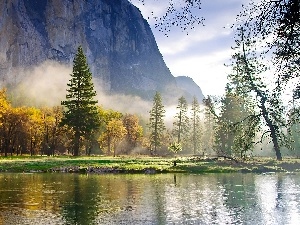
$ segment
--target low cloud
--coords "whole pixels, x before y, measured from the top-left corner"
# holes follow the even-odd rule
[[[13,69],[5,78],[5,83],[11,94],[12,102],[16,105],[21,106],[25,105],[39,107],[46,106],[50,107],[60,105],[62,101],[66,99],[67,89],[67,84],[71,78],[72,68],[69,66],[53,61],[46,61],[41,64],[27,69]],[[123,113],[138,114],[144,115],[148,113],[152,106],[152,102],[144,100],[137,96],[133,96],[118,94],[107,94],[104,88],[100,87],[100,83],[94,78],[94,84],[97,95],[98,104],[101,105],[105,108],[119,111]]]
[[[69,66],[52,61],[47,61],[39,65],[26,70],[22,69],[14,69],[14,73],[9,74],[10,81],[6,80],[6,83],[9,83],[8,87],[11,97],[12,102],[17,106],[23,106],[46,107],[59,106],[62,101],[66,99],[67,89],[67,84],[71,78],[72,68]],[[145,100],[137,96],[118,94],[107,94],[104,88],[100,86],[102,82],[97,81],[97,79],[94,79],[94,84],[97,95],[95,100],[98,100],[98,104],[102,106],[106,109],[112,109],[124,113],[135,114],[141,116],[144,120],[148,120],[149,116],[149,112],[152,108],[153,102],[152,100]],[[163,96],[163,101],[166,111],[166,116],[165,120],[167,127],[171,127],[173,122],[178,98],[173,96]]]
[[[37,66],[25,69],[17,68],[19,69],[14,68],[6,77],[8,78],[5,81],[8,85],[9,92],[12,93],[12,101],[16,104],[20,106],[24,105],[31,106],[51,106],[60,105],[61,100],[65,98],[67,86],[67,83],[69,79],[69,75],[71,72],[71,68],[54,61],[45,61],[45,62]]]
[[[123,95],[119,94],[115,94],[109,95],[104,92],[100,89],[96,87],[97,95],[97,99],[99,104],[106,108],[112,109],[118,111],[122,113],[136,114],[143,115],[148,114],[148,112],[151,108],[151,102],[149,101],[144,100],[137,96]]]

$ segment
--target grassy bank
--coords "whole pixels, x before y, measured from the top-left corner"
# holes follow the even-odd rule
[[[174,166],[174,158],[146,157],[133,157],[128,156],[120,157],[80,157],[75,157],[61,156],[55,157],[37,156],[33,157],[27,156],[18,157],[14,156],[12,157],[0,157],[0,172],[69,172],[92,173],[208,173],[253,172],[257,173],[276,172],[300,172],[300,159],[286,159],[280,162],[272,159],[262,158],[251,159],[245,162],[236,162],[231,160],[217,159],[203,159],[195,157],[182,157],[176,159],[176,166]]]

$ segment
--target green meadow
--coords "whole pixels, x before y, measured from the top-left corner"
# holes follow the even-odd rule
[[[247,173],[252,172],[257,173],[280,172],[300,172],[300,159],[285,159],[281,162],[271,158],[256,158],[245,161],[236,161],[220,158],[210,158],[188,157],[167,158],[159,157],[137,156],[139,157],[127,156],[114,157],[102,156],[81,156],[77,157],[71,156],[57,156],[53,157],[41,156],[14,156],[10,157],[0,157],[0,172],[62,172],[85,173],[147,173],[151,174],[156,173],[229,173],[238,172]]]

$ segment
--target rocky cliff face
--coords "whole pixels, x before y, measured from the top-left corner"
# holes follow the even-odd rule
[[[156,44],[153,34],[147,22],[143,19],[139,10],[126,0],[0,0],[0,75],[3,81],[14,72],[15,68],[24,68],[39,64],[49,59],[72,65],[73,58],[79,45],[82,45],[85,51],[93,74],[106,90],[114,93],[137,94],[146,98],[152,98],[154,91],[162,91],[167,88],[176,89],[176,81],[165,64]],[[18,76],[22,75],[19,69]]]

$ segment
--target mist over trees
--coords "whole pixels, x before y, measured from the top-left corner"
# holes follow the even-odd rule
[[[176,149],[172,148],[172,139],[164,124],[165,111],[162,99],[158,91],[154,97],[153,106],[149,113],[149,124],[142,123],[143,117],[132,114],[126,114],[110,109],[106,109],[101,106],[97,106],[97,116],[99,123],[94,130],[83,130],[78,143],[78,152],[75,152],[74,145],[74,139],[76,131],[64,122],[66,110],[61,106],[37,108],[33,107],[13,107],[7,98],[5,90],[0,91],[0,103],[1,107],[0,120],[0,153],[6,156],[27,154],[34,155],[58,155],[62,154],[73,155],[83,155],[98,154],[111,155],[115,156],[119,154],[140,154],[163,155],[177,153],[181,144],[174,145]],[[197,110],[195,117],[195,126],[194,130],[196,136],[200,134],[197,128],[200,122]],[[185,154],[192,154],[192,149],[185,147]],[[200,149],[199,138],[195,143],[198,152]],[[182,135],[187,135],[185,131]],[[89,136],[92,135],[93,139]],[[87,120],[83,120],[82,123]]]
[[[173,106],[173,110],[177,112],[173,118],[174,124],[170,126],[165,125],[165,113],[163,100],[157,92],[153,101],[153,107],[149,112],[148,123],[142,122],[146,120],[145,116],[123,113],[110,109],[106,109],[101,106],[97,106],[97,115],[100,123],[98,128],[92,132],[93,139],[85,135],[81,136],[78,155],[110,155],[115,156],[129,154],[157,155],[163,156],[177,154],[206,156],[210,157],[221,156],[244,159],[255,154],[254,149],[262,137],[268,139],[266,133],[262,133],[263,119],[262,112],[258,110],[261,103],[259,99],[256,103],[241,92],[233,83],[228,88],[226,96],[217,101],[210,98],[205,99],[203,106],[194,99],[191,103],[187,103],[187,118],[189,122],[189,129],[182,131],[182,137],[187,137],[186,142],[182,138],[178,143],[178,133],[173,133],[172,130],[178,130],[178,116],[180,107]],[[62,125],[64,111],[60,105],[51,108],[13,107],[8,100],[3,89],[0,100],[1,107],[0,128],[0,152],[6,156],[26,154],[35,155],[54,155],[61,154],[74,155],[74,136],[75,132],[66,125]],[[299,128],[295,124],[290,128],[290,132],[297,141]],[[279,145],[282,139],[278,135]]]
[[[61,103],[69,110],[65,111],[62,107],[45,108],[23,107],[13,107],[9,101],[4,90],[0,91],[0,151],[6,156],[10,154],[45,154],[49,155],[60,154],[86,155],[95,154],[115,155],[120,154],[140,154],[165,155],[175,153],[189,154],[206,156],[213,155],[239,158],[244,159],[257,153],[253,150],[264,142],[271,142],[273,150],[277,160],[282,160],[282,154],[299,156],[300,138],[299,117],[300,81],[299,83],[300,47],[300,4],[299,0],[279,0],[275,1],[256,1],[244,7],[242,12],[238,15],[234,26],[236,44],[231,62],[232,73],[228,75],[228,83],[226,87],[224,96],[208,96],[204,99],[203,106],[195,99],[189,104],[184,97],[179,98],[175,116],[171,127],[165,126],[166,112],[162,97],[157,91],[153,99],[153,104],[146,119],[142,115],[128,114],[96,105],[97,101],[93,100],[96,95],[83,51],[79,48],[75,59],[66,101]],[[165,14],[160,18],[156,18],[156,26],[163,32],[168,33],[173,26],[180,27],[183,31],[194,29],[196,25],[203,23],[203,18],[195,15],[193,9],[201,10],[201,0],[181,0],[177,6],[170,0]],[[148,120],[147,124],[141,124],[143,120]],[[140,0],[146,4],[148,0]]]
[[[46,107],[14,107],[9,101],[4,88],[0,93],[0,150],[5,156],[26,154],[35,155],[39,154],[42,155],[71,154],[75,156],[81,155],[100,154],[112,155],[138,153],[142,154],[161,155],[176,153],[182,150],[182,144],[186,154],[189,154],[190,147],[188,138],[190,137],[189,127],[188,104],[184,96],[178,99],[177,113],[174,119],[172,132],[166,129],[164,121],[165,115],[165,111],[162,98],[159,92],[154,95],[152,108],[149,112],[149,120],[148,124],[140,125],[140,117],[133,114],[126,114],[110,109],[106,109],[97,104],[92,78],[83,49],[80,46],[74,59],[73,71],[70,79],[66,86],[68,86],[66,100],[60,102],[62,106]],[[194,151],[200,151],[199,146],[199,140],[194,140],[201,134],[198,130],[200,126],[200,111],[198,103],[194,97],[193,108],[193,139]],[[173,141],[175,136],[177,141],[175,145]]]

